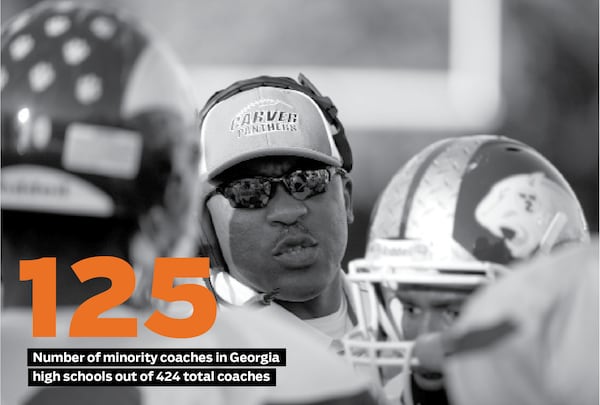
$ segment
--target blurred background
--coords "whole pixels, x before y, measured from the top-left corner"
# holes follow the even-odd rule
[[[413,155],[432,142],[448,136],[484,133],[503,134],[530,144],[553,162],[571,184],[582,204],[591,230],[598,232],[598,121],[598,2],[594,0],[256,0],[101,0],[102,4],[120,7],[146,21],[173,47],[188,68],[200,107],[211,94],[235,81],[262,74],[296,76],[301,71],[326,95],[330,96],[337,106],[354,152],[354,202],[356,219],[350,230],[349,246],[344,263],[363,254],[370,213],[377,196],[394,173]],[[36,3],[32,0],[1,0],[1,19],[3,24],[17,12]]]

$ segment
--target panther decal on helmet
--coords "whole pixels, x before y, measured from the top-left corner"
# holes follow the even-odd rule
[[[530,174],[520,174],[507,177],[492,186],[490,190],[476,207],[475,216],[479,223],[497,237],[503,238],[512,256],[518,259],[523,259],[531,256],[540,246],[541,242],[552,244],[549,240],[544,238],[552,222],[558,214],[569,210],[568,202],[570,196],[564,188],[548,178],[541,171]]]

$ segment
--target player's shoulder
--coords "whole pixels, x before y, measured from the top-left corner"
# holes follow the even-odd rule
[[[564,246],[551,254],[538,257],[528,262],[516,266],[501,279],[493,284],[484,287],[470,298],[459,320],[458,324],[470,323],[504,317],[508,314],[521,318],[538,318],[558,301],[574,297],[568,292],[582,288],[589,288],[594,284],[597,289],[598,279],[598,247],[597,240],[587,243]]]
[[[598,261],[598,239],[594,238],[590,241],[585,243],[567,244],[560,247],[555,251],[548,255],[540,256],[536,259],[522,264],[515,267],[515,272],[523,275],[518,275],[514,278],[526,278],[530,277],[539,279],[548,280],[559,286],[564,286],[564,282],[569,283],[571,279],[576,281],[583,277],[586,277],[585,273],[597,273]]]
[[[291,320],[275,311],[266,311],[244,308],[219,312],[215,326],[208,332],[215,339],[220,335],[229,347],[244,347],[284,349],[286,358],[285,366],[277,367],[276,386],[268,392],[265,403],[330,404],[367,404],[374,403],[369,390],[370,385],[366,378],[357,374],[350,364],[334,353],[308,329],[307,325]]]

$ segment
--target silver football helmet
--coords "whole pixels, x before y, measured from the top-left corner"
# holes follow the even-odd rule
[[[547,252],[564,243],[588,240],[589,234],[580,204],[570,187],[555,167],[532,148],[509,138],[487,135],[448,138],[434,143],[412,158],[392,179],[381,195],[373,212],[365,258],[350,261],[348,275],[358,319],[358,326],[343,339],[346,356],[359,368],[369,367],[391,396],[397,396],[404,389],[404,401],[410,403],[410,369],[419,361],[410,357],[414,341],[405,340],[402,324],[403,308],[398,298],[383,297],[385,289],[393,291],[403,286],[459,291],[468,294],[507,271],[507,266],[516,261],[527,260],[542,252]],[[395,374],[403,383],[387,383],[388,377]]]

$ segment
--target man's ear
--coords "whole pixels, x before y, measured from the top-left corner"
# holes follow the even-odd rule
[[[344,197],[345,206],[347,218],[347,223],[352,224],[354,220],[353,208],[352,191],[352,180],[348,177],[343,177],[342,181]]]
[[[197,239],[198,247],[197,252],[199,256],[210,257],[210,269],[219,269],[227,271],[227,267],[224,259],[222,253],[213,223],[211,214],[208,205],[207,197],[214,188],[204,177],[199,184],[199,196],[196,213],[197,217],[198,232]]]
[[[219,269],[227,271],[226,263],[222,255],[222,253],[212,220],[212,218],[206,202],[199,209],[199,218],[198,247],[198,253],[202,256],[207,256],[210,260],[210,269]]]

